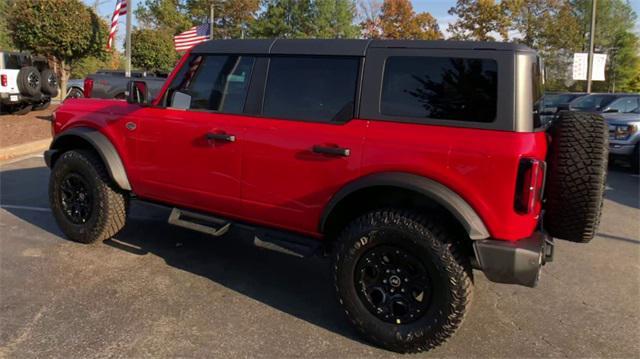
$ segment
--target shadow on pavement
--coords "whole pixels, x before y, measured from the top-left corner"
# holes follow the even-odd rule
[[[610,200],[632,208],[640,209],[640,177],[631,173],[628,168],[620,167],[616,165],[610,165],[607,176],[607,186],[605,192],[605,197]]]
[[[221,238],[216,238],[170,225],[165,222],[170,212],[167,208],[134,201],[125,229],[113,239],[105,240],[104,244],[142,257],[150,253],[162,258],[170,266],[201,276],[276,309],[353,340],[360,341],[357,334],[347,322],[334,294],[328,259],[319,257],[302,259],[254,247],[250,234],[237,230]],[[0,204],[7,205],[48,207],[46,196],[47,190],[48,170],[44,167],[0,171]],[[64,239],[50,212],[26,210],[9,206],[2,208],[19,218],[53,234],[58,238]]]
[[[636,244],[640,245],[640,240],[629,238],[613,235],[602,233],[597,233],[597,236],[609,239],[617,240],[630,243]]]

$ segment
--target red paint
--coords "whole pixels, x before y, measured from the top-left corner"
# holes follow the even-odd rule
[[[544,132],[522,133],[353,119],[345,124],[339,125],[169,109],[157,107],[161,100],[162,94],[156,98],[152,107],[143,107],[116,100],[72,99],[65,101],[56,112],[55,134],[77,125],[99,129],[116,147],[124,164],[133,190],[139,197],[185,207],[198,209],[253,223],[281,228],[321,238],[318,227],[323,211],[333,195],[350,182],[367,175],[385,172],[404,172],[423,176],[442,183],[465,199],[482,218],[492,237],[507,240],[516,240],[529,236],[536,227],[541,207],[539,197],[531,213],[521,214],[516,212],[514,205],[518,168],[521,158],[545,160],[547,140]],[[350,157],[330,156],[311,152],[314,145],[350,148]],[[205,139],[207,132],[236,135],[236,142]],[[173,70],[161,94],[166,90],[177,70]],[[129,121],[137,125],[133,132],[124,127]],[[175,69],[180,69],[186,58],[186,54]]]

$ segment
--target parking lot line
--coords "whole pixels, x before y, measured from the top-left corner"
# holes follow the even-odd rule
[[[50,212],[51,210],[50,208],[40,207],[27,206],[15,205],[10,205],[0,204],[0,208],[11,209],[26,210],[37,211],[46,212]]]

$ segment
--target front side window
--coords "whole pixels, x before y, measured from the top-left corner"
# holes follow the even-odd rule
[[[314,57],[292,56],[290,57],[273,57],[270,62],[267,82],[263,106],[263,115],[268,117],[323,122],[337,122],[351,119],[353,114],[359,63],[358,58],[336,57]]]
[[[609,110],[616,110],[619,112],[626,113],[631,112],[638,107],[638,99],[635,97],[624,97],[612,102],[609,106]]]
[[[194,55],[184,64],[170,87],[170,92],[179,91],[184,92],[191,96],[190,109],[215,111],[227,113],[242,113],[247,93],[254,61],[254,57],[213,55],[209,56],[203,55]]]
[[[495,120],[497,111],[497,61],[489,59],[405,56],[407,57],[390,57],[386,60],[380,106],[381,113],[385,115],[462,121],[491,122]]]

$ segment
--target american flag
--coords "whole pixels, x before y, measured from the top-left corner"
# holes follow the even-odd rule
[[[208,40],[210,36],[210,28],[209,24],[205,24],[201,25],[195,26],[186,31],[174,36],[175,51],[185,51],[196,45],[200,43]]]
[[[107,45],[107,49],[111,49],[115,40],[116,33],[117,29],[119,16],[127,14],[127,0],[116,0],[116,4],[115,9],[112,16],[111,22],[111,26]]]

